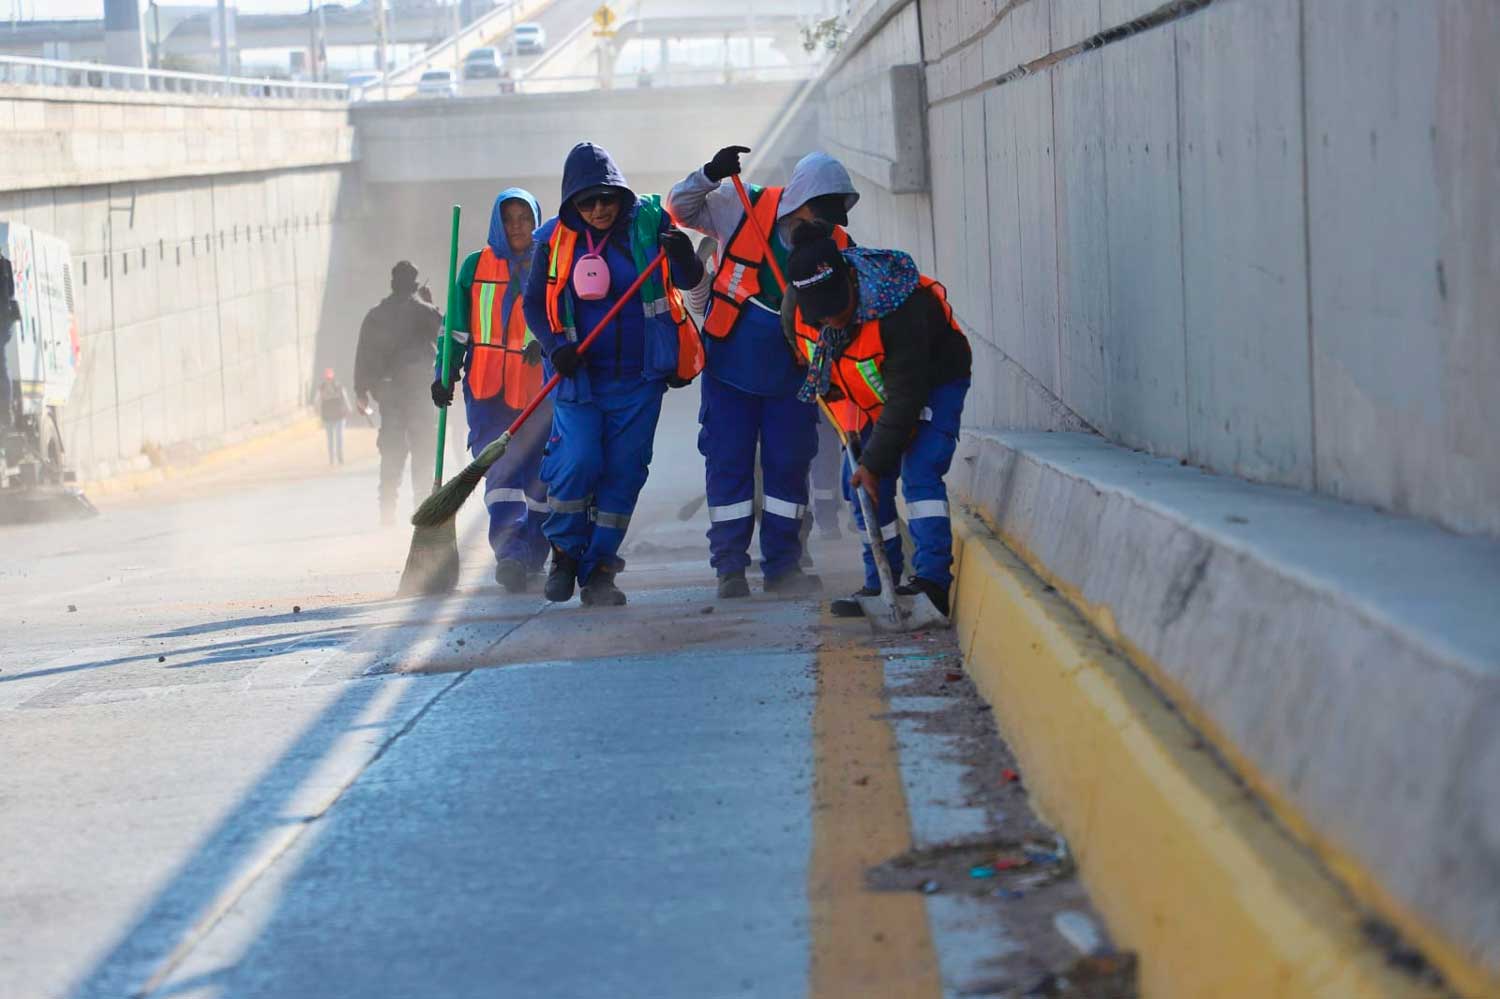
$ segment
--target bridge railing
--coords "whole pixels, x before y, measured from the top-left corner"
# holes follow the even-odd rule
[[[816,69],[805,66],[781,66],[779,67],[678,69],[617,73],[608,80],[608,89],[621,90],[686,86],[710,86],[752,83],[801,82],[812,78]],[[599,74],[507,78],[496,80],[458,81],[457,94],[435,93],[426,96],[410,85],[389,88],[391,102],[414,99],[476,98],[515,94],[575,93],[602,89]],[[354,90],[350,96],[356,102],[380,102],[386,100],[381,84],[377,82]]]
[[[349,88],[341,84],[314,83],[261,78],[233,77],[82,62],[70,62],[0,54],[0,84],[74,87],[118,91],[236,97],[344,101],[349,98]]]

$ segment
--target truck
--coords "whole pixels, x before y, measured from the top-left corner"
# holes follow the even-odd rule
[[[76,486],[76,472],[70,467],[61,429],[61,413],[73,391],[82,355],[75,310],[73,265],[67,242],[19,223],[0,220],[0,523],[93,514],[93,508]]]

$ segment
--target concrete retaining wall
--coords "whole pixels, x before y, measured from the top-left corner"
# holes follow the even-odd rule
[[[944,283],[975,344],[978,378],[967,416],[980,425],[1050,429],[1089,427],[1120,443],[1245,478],[1317,491],[1468,532],[1500,534],[1500,407],[1492,387],[1500,380],[1500,243],[1500,95],[1491,58],[1500,45],[1500,10],[1486,0],[1414,5],[1394,0],[1217,0],[1205,10],[997,84],[1001,75],[1152,11],[1153,0],[1111,0],[1083,5],[1043,0],[871,2],[814,105],[816,128],[788,131],[764,162],[779,167],[809,135],[856,169],[864,199],[850,226],[864,242],[907,248]],[[926,63],[926,121],[899,118],[886,79],[891,67]],[[890,177],[906,154],[896,144],[926,129],[929,190],[897,194]]]
[[[1159,0],[872,0],[798,123],[787,125],[754,168],[774,177],[817,144],[849,161],[863,195],[850,228],[861,243],[902,247],[944,284],[976,352],[965,448],[953,485],[1103,632],[1119,644],[1367,906],[1404,929],[1464,994],[1491,994],[1500,978],[1493,900],[1499,890],[1494,756],[1500,652],[1493,616],[1500,531],[1500,242],[1500,93],[1492,58],[1500,48],[1500,9],[1485,0],[1216,0],[1188,15],[1153,18]],[[893,67],[925,66],[924,120],[901,117]],[[911,137],[926,137],[926,188],[908,185]],[[1092,436],[1017,439],[1013,431],[1092,431]],[[1145,25],[1079,44],[1144,16]]]

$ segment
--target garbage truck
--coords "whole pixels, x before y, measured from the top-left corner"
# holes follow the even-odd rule
[[[93,508],[76,486],[76,474],[69,464],[61,429],[61,415],[77,380],[81,354],[74,304],[73,268],[67,242],[19,223],[0,220],[0,523],[37,520],[93,514]]]

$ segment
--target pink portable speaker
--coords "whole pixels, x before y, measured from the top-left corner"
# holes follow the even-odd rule
[[[575,263],[573,273],[573,287],[579,299],[585,301],[596,301],[606,297],[610,289],[611,279],[607,263],[601,255],[609,234],[596,245],[591,232],[585,231],[588,244],[588,253],[578,258]]]

